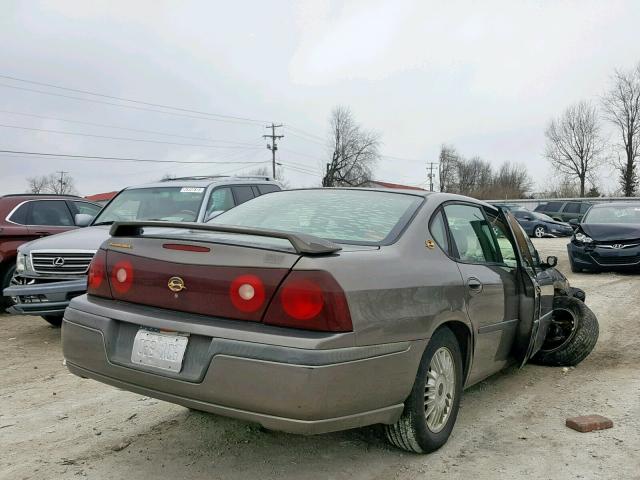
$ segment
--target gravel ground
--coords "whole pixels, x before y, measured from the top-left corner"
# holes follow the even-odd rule
[[[637,367],[640,357],[639,276],[616,274],[573,274],[569,273],[564,239],[544,239],[536,242],[542,256],[554,254],[560,258],[559,268],[587,292],[587,302],[600,319],[600,339],[593,354],[575,369],[552,368],[529,365],[522,370],[511,368],[464,392],[458,423],[447,445],[434,454],[422,456],[404,453],[387,446],[376,427],[310,437],[265,431],[254,425],[201,413],[71,376],[62,365],[59,331],[38,318],[0,315],[0,479],[76,479],[80,477],[118,479],[200,478],[219,479],[367,479],[460,478],[621,479],[640,478],[640,378]],[[615,428],[583,435],[564,427],[566,417],[596,413],[612,418]]]

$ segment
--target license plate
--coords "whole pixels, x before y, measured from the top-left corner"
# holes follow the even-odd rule
[[[131,359],[133,363],[157,368],[174,372],[180,372],[188,340],[187,336],[171,333],[157,332],[144,329],[139,329],[136,335],[133,344]]]

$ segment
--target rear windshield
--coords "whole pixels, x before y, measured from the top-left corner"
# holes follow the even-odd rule
[[[409,221],[417,208],[422,202],[424,198],[414,195],[362,190],[318,190],[285,191],[275,194],[262,196],[226,212],[212,220],[211,223],[268,229],[309,234],[340,243],[374,245],[387,244],[393,242]]]
[[[119,221],[154,220],[179,222],[186,221],[195,221],[203,199],[205,188],[201,187],[159,187],[153,188],[127,189],[122,192],[100,212],[94,221],[93,225],[108,224]]]
[[[589,210],[582,222],[587,224],[602,223],[629,224],[640,224],[640,205],[618,205],[614,206],[610,206],[594,207]]]

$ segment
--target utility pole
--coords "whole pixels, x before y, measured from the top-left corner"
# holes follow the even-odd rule
[[[267,148],[272,151],[272,167],[273,177],[275,180],[276,174],[276,152],[278,148],[277,143],[278,139],[284,138],[284,135],[276,135],[275,130],[276,128],[280,128],[284,125],[281,124],[277,125],[272,122],[271,125],[266,127],[267,129],[271,128],[271,135],[263,135],[263,138],[271,138],[271,144],[267,144]]]
[[[429,183],[429,191],[434,191],[434,181],[433,181],[435,174],[433,173],[434,167],[439,164],[436,162],[430,162],[428,163],[429,167],[428,168],[429,172],[427,175]]]
[[[63,194],[64,192],[64,183],[65,185],[64,179],[64,175],[68,173],[70,173],[66,171],[57,171],[59,172],[55,172],[60,174],[59,185],[59,194]]]

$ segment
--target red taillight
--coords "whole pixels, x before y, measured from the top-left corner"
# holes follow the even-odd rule
[[[246,274],[238,277],[232,281],[229,292],[232,303],[234,307],[243,312],[248,313],[257,311],[263,306],[265,299],[265,290],[263,282],[258,276],[250,274]]]
[[[285,279],[268,309],[264,319],[264,323],[274,325],[313,330],[337,332],[343,332],[352,331],[353,328],[345,293],[337,282],[328,272],[320,271],[293,271]]]
[[[110,282],[113,289],[120,293],[125,293],[129,291],[133,283],[134,274],[132,265],[128,260],[124,260],[116,263],[112,268]]]
[[[288,282],[282,289],[280,296],[283,310],[286,314],[295,319],[300,320],[310,320],[317,316],[322,310],[324,303],[323,293],[321,287],[316,283],[310,280],[303,279],[299,281]]]
[[[91,262],[88,272],[87,287],[87,293],[93,295],[105,297],[111,297],[110,289],[106,277],[106,252],[103,250],[98,250]]]

